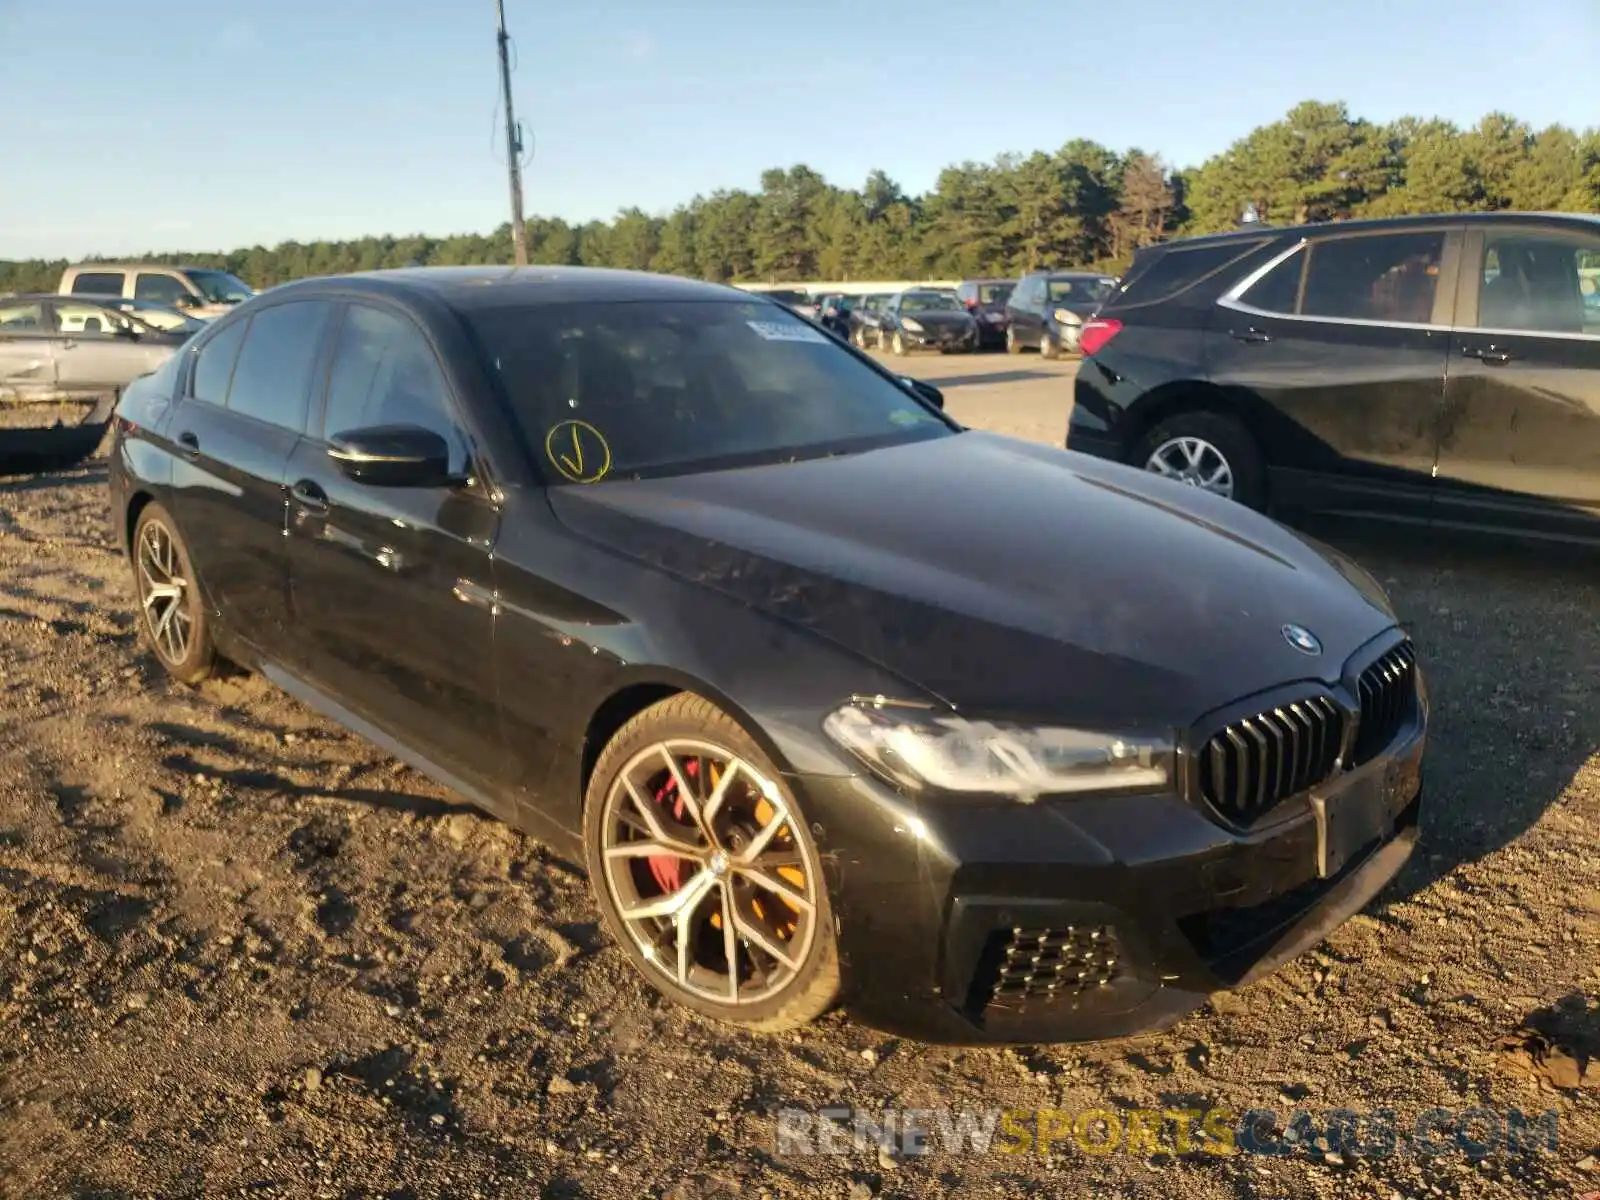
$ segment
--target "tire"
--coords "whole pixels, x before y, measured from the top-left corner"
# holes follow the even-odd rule
[[[1042,358],[1048,360],[1055,360],[1058,356],[1058,350],[1050,334],[1046,331],[1041,333],[1039,348],[1039,352]]]
[[[661,994],[703,1015],[757,1032],[776,1032],[808,1024],[837,1001],[841,978],[832,916],[818,851],[798,802],[771,761],[735,721],[703,697],[683,692],[649,707],[626,723],[601,752],[586,792],[582,839],[591,882],[605,925],[646,981]],[[729,973],[703,965],[704,955],[727,964],[728,930],[736,929],[734,987],[745,985],[738,972],[756,957],[756,942],[741,932],[753,928],[781,950],[804,938],[794,966],[764,950],[766,971],[776,970],[780,982],[768,985],[766,974],[750,973],[749,982],[761,987],[732,1003],[726,997]],[[686,894],[703,877],[709,889],[692,907],[694,960],[681,972],[675,919],[657,914],[625,918],[623,912]],[[801,863],[765,869],[764,874],[789,888],[789,895],[808,898],[810,913],[753,883],[740,863],[741,845],[763,856],[776,852]],[[706,858],[610,854],[630,841],[668,838],[703,842]],[[728,823],[715,843],[704,837],[696,814],[717,790],[705,784],[718,776],[718,757],[726,790],[712,824]],[[785,920],[793,916],[792,939],[779,943],[777,923],[767,924],[763,899]],[[758,849],[751,841],[751,830],[782,824]],[[697,797],[693,810],[681,804],[675,788],[681,782]],[[680,767],[669,773],[662,747],[670,747]],[[727,776],[735,759],[740,765],[731,783]]]
[[[170,514],[160,504],[152,502],[142,509],[133,534],[131,558],[134,594],[142,637],[166,671],[178,681],[192,686],[213,675],[218,658],[189,552]],[[168,601],[155,598],[155,590],[176,586],[179,592]]]
[[[883,330],[880,328],[875,331],[876,333],[875,348],[880,352],[887,350],[887,345]]]
[[[893,336],[891,344],[891,352],[898,357],[904,357],[907,351],[902,334],[897,331]]]
[[[1013,355],[1021,354],[1022,348],[1016,337],[1014,328],[1008,326],[1005,332],[1005,339],[1004,346],[1006,353]]]
[[[859,349],[866,350],[866,346],[864,332],[859,327],[851,331],[850,341]]]
[[[1229,470],[1232,480],[1231,499],[1258,511],[1265,511],[1267,499],[1265,464],[1257,443],[1245,428],[1232,417],[1211,411],[1197,410],[1170,416],[1162,420],[1136,444],[1132,464],[1160,474],[1151,462],[1157,450],[1181,439],[1197,439],[1217,451]]]

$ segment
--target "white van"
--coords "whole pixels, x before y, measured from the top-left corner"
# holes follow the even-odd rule
[[[81,296],[116,297],[145,301],[178,309],[189,315],[205,319],[221,315],[256,294],[253,288],[226,271],[207,268],[140,263],[94,263],[70,266],[63,272],[58,293]]]

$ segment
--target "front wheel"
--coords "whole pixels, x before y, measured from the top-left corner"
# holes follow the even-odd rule
[[[1005,332],[1005,350],[1008,354],[1016,355],[1021,353],[1022,348],[1017,338],[1013,328],[1008,327]]]
[[[141,631],[164,668],[180,682],[196,685],[214,672],[216,654],[189,552],[170,514],[158,503],[149,503],[139,515],[132,541],[135,593],[139,605]]]
[[[1215,412],[1197,411],[1179,414],[1163,420],[1140,441],[1134,452],[1134,462],[1147,470],[1260,510],[1265,509],[1266,483],[1264,462],[1255,441],[1244,427],[1230,417]]]
[[[1047,360],[1054,360],[1058,355],[1058,350],[1052,337],[1047,331],[1041,334],[1039,349],[1041,357]]]
[[[830,1008],[838,996],[840,976],[832,919],[819,856],[796,798],[777,769],[736,722],[704,698],[685,693],[660,702],[630,720],[601,753],[585,796],[584,843],[591,881],[605,923],[639,971],[661,993],[707,1016],[766,1033],[806,1024]]]
[[[902,334],[897,331],[893,336],[891,347],[892,352],[895,356],[902,357],[907,353],[906,346]]]

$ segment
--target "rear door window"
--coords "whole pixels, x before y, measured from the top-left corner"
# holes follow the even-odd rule
[[[54,331],[47,324],[42,303],[37,301],[0,301],[0,336],[43,336]]]
[[[73,280],[71,290],[73,294],[122,296],[124,290],[125,274],[120,272],[80,272]]]
[[[169,275],[155,273],[141,272],[135,278],[135,298],[167,306],[173,306],[189,296],[189,292],[179,280]]]
[[[1309,255],[1299,311],[1302,315],[1392,323],[1429,324],[1432,319],[1445,238],[1444,231],[1418,231],[1329,238],[1312,242],[1306,249]]]
[[[195,365],[190,379],[189,394],[194,399],[220,407],[226,406],[229,387],[238,355],[248,324],[247,320],[239,320],[216,331],[197,352]]]
[[[1600,240],[1578,241],[1526,231],[1492,235],[1486,245],[1477,325],[1482,328],[1524,332],[1600,334]]]
[[[322,339],[333,305],[325,301],[296,301],[265,309],[254,314],[237,358],[226,402],[228,410],[296,432],[304,430],[309,390]]]

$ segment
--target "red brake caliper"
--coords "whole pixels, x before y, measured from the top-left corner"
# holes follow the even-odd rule
[[[684,860],[676,855],[655,855],[646,859],[652,875],[665,894],[676,892],[683,884]],[[654,799],[657,804],[672,813],[673,817],[680,822],[684,822],[686,812],[684,800],[678,790],[675,776],[669,773],[667,779],[656,791]],[[692,780],[698,776],[699,759],[690,759],[684,766],[685,777]]]

